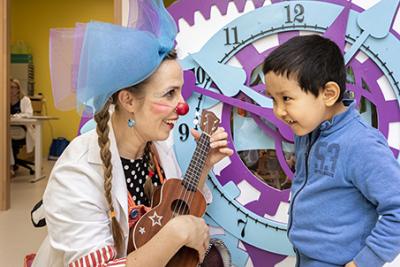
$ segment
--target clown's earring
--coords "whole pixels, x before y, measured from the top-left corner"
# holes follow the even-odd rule
[[[128,127],[131,128],[135,126],[136,125],[136,121],[130,118],[128,120]]]

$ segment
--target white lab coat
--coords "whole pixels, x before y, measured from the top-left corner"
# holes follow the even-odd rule
[[[74,139],[66,149],[53,168],[43,199],[45,213],[49,234],[43,242],[32,266],[37,267],[52,267],[65,266],[91,252],[108,245],[113,245],[113,241],[110,222],[108,215],[108,205],[104,195],[103,180],[103,167],[100,155],[96,131],[92,130]],[[127,199],[128,193],[123,169],[111,124],[110,125],[110,149],[112,156],[112,194],[116,217],[120,224],[125,240],[125,246],[123,251],[127,251],[129,229],[128,228],[128,206]],[[161,165],[167,178],[181,177],[181,171],[178,165],[173,149],[173,140],[171,135],[168,140],[155,143],[159,156]],[[207,188],[204,192],[208,203],[211,199],[211,193]],[[119,258],[127,255],[118,255]]]

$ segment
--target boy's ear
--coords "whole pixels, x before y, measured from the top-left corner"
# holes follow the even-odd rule
[[[330,107],[334,105],[339,97],[340,95],[340,89],[339,85],[335,82],[334,82],[331,81],[326,83],[323,89],[322,94],[323,101],[324,101],[326,106]]]
[[[131,113],[132,113],[135,111],[136,105],[136,99],[133,95],[132,93],[127,90],[120,90],[122,91],[118,92],[118,101],[121,107],[125,110]]]

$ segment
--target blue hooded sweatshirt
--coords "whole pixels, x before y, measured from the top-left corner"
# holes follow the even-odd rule
[[[295,138],[296,164],[296,172],[291,189],[292,195],[289,217],[288,236],[296,251],[298,266],[307,267],[342,266],[351,261],[355,261],[358,267],[377,267],[393,260],[400,253],[400,167],[382,134],[362,120],[353,101],[346,111],[323,123],[310,134]]]

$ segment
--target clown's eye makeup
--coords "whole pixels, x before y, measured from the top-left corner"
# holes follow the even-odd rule
[[[169,99],[174,98],[177,92],[177,89],[173,88],[175,89],[170,89],[165,92],[163,96],[164,97],[168,98]]]
[[[158,92],[154,94],[155,97],[160,98],[164,98],[169,100],[175,98],[179,91],[179,88],[175,88],[175,87],[173,88],[169,88],[161,92]]]

